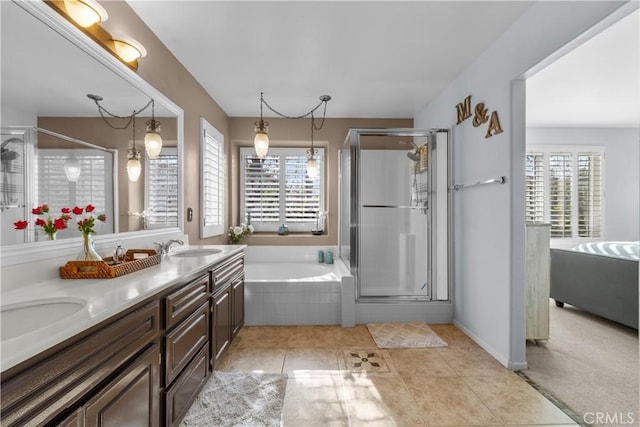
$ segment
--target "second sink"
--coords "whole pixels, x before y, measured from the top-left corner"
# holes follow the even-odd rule
[[[180,250],[173,252],[169,252],[169,255],[175,257],[195,257],[211,255],[216,254],[223,251],[220,249],[207,249],[204,248],[200,249]]]
[[[38,300],[4,306],[0,307],[1,340],[5,341],[18,336],[43,328],[68,317],[83,309],[86,304],[84,301],[76,299],[53,299],[51,300]]]

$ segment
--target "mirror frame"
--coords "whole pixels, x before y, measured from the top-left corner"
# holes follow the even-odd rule
[[[93,236],[99,253],[116,247],[116,242],[122,243],[124,247],[131,247],[127,242],[140,246],[144,242],[149,245],[156,240],[162,240],[178,236],[184,236],[184,175],[183,171],[184,155],[184,110],[166,96],[100,46],[44,2],[24,0],[13,0],[13,2],[54,31],[61,35],[87,54],[140,91],[161,104],[176,116],[176,132],[178,155],[178,226],[164,229],[134,231]],[[0,247],[0,265],[5,266],[49,259],[63,256],[78,255],[82,239],[79,235],[78,238],[71,238],[58,241],[48,241],[19,244]]]

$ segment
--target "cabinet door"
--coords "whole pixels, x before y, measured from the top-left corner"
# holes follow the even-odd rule
[[[211,365],[215,367],[224,354],[229,345],[231,338],[231,316],[232,312],[231,299],[231,286],[229,286],[218,293],[213,297],[211,331],[212,338]]]
[[[244,324],[244,279],[245,278],[241,277],[232,283],[232,337],[236,336],[240,329]]]
[[[155,345],[133,361],[131,366],[103,389],[84,406],[86,426],[159,426],[160,422],[160,407],[159,403],[160,389],[160,347]]]

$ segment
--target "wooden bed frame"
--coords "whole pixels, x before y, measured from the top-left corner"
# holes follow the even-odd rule
[[[560,249],[551,249],[551,272],[550,297],[555,299],[557,307],[561,307],[566,303],[611,320],[633,328],[638,329],[638,261]]]

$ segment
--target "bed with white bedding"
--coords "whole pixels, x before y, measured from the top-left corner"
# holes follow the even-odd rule
[[[566,303],[619,323],[638,329],[638,271],[640,251],[640,242],[590,242],[581,244],[571,250],[559,249],[551,249],[551,283],[550,296],[556,301],[556,305],[561,307]]]

